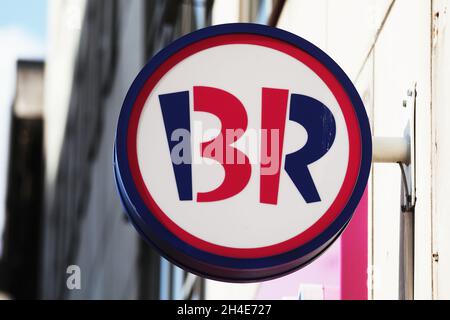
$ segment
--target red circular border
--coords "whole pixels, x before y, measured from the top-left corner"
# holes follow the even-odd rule
[[[192,44],[173,55],[162,64],[146,81],[134,104],[130,117],[127,138],[127,149],[130,168],[137,189],[149,209],[164,226],[176,236],[194,247],[207,252],[233,258],[261,258],[285,253],[299,247],[312,240],[329,226],[341,212],[351,195],[358,177],[361,163],[361,136],[359,123],[350,99],[341,85],[334,75],[314,57],[292,45],[273,38],[252,34],[234,34],[215,36]],[[328,87],[335,97],[343,113],[349,137],[349,160],[344,181],[336,198],[322,217],[306,230],[294,237],[280,243],[268,246],[255,248],[235,248],[222,246],[205,241],[187,232],[170,219],[159,207],[148,190],[141,175],[137,157],[136,138],[140,115],[149,95],[162,77],[173,67],[181,61],[194,54],[206,49],[227,44],[247,44],[263,46],[282,52],[294,58],[307,66],[320,77]]]

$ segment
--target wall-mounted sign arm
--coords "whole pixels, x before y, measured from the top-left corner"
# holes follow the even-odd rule
[[[373,145],[372,161],[375,163],[398,163],[401,171],[401,175],[402,191],[400,207],[401,211],[400,228],[399,286],[399,298],[405,300],[410,300],[414,299],[414,209],[416,201],[416,197],[415,190],[416,186],[415,171],[415,119],[416,99],[417,93],[415,83],[413,89],[407,90],[407,97],[403,102],[403,107],[407,108],[409,115],[409,120],[404,137],[372,137]]]

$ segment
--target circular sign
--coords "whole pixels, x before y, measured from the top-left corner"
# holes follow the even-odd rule
[[[252,24],[226,24],[202,29],[179,39],[157,54],[140,72],[128,92],[119,117],[114,156],[115,175],[120,196],[132,223],[144,238],[172,262],[196,274],[219,280],[240,282],[265,280],[283,275],[304,266],[323,252],[340,234],[348,223],[365,189],[371,164],[371,136],[367,116],[359,95],[350,80],[334,61],[314,45],[295,35],[275,28]]]

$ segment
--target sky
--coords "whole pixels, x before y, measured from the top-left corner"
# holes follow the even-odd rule
[[[23,29],[39,41],[43,42],[45,41],[47,25],[46,20],[47,9],[46,0],[0,0],[0,28],[5,28],[15,26]]]
[[[15,83],[15,69],[17,58],[43,59],[45,56],[47,25],[47,0],[0,0],[0,236],[3,228],[4,221],[5,199],[5,191],[7,175],[9,140],[9,125],[11,113],[11,106],[14,93]],[[1,251],[1,236],[0,237],[0,255]]]

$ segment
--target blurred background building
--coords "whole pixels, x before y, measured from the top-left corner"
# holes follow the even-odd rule
[[[12,107],[9,158],[9,167],[7,179],[6,211],[6,225],[3,235],[3,243],[0,270],[0,285],[3,291],[8,292],[11,296],[23,299],[39,298],[39,286],[41,254],[41,238],[43,211],[43,184],[44,172],[43,149],[43,105],[44,65],[42,61],[28,61],[20,60],[17,64],[16,92],[14,98]]]
[[[141,240],[127,219],[116,192],[112,167],[112,151],[117,117],[129,86],[143,65],[158,51],[179,36],[209,25],[232,22],[252,22],[272,25],[292,32],[310,41],[325,51],[346,71],[363,98],[375,136],[402,136],[410,116],[402,106],[409,90],[416,90],[416,157],[417,203],[415,209],[415,271],[414,294],[416,299],[450,298],[450,217],[446,204],[450,175],[450,121],[448,85],[450,78],[450,54],[446,45],[450,40],[447,25],[448,0],[159,0],[48,0],[48,42],[45,62],[26,60],[18,61],[15,96],[11,113],[1,115],[10,119],[10,130],[4,229],[0,263],[0,290],[14,298],[83,299],[397,299],[399,295],[399,244],[401,180],[398,165],[374,164],[368,187],[352,222],[341,238],[322,256],[306,268],[282,278],[258,284],[228,284],[198,278],[168,263]],[[68,278],[67,267],[78,265],[81,271],[81,290],[69,290],[66,284]]]

